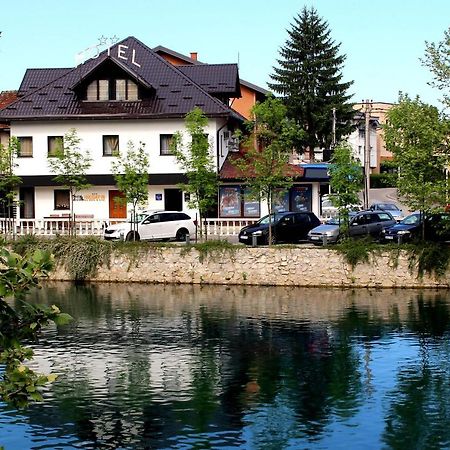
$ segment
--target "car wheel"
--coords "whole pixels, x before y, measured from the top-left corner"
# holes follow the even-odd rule
[[[272,235],[271,237],[270,244],[273,245],[277,244],[277,239],[275,235]],[[269,236],[267,236],[267,242],[269,245]]]
[[[130,231],[127,235],[125,240],[128,241],[139,241],[140,239],[139,233],[138,233],[134,231]]]
[[[186,241],[186,239],[189,234],[188,230],[186,229],[181,229],[177,231],[175,239],[177,240],[175,241]]]

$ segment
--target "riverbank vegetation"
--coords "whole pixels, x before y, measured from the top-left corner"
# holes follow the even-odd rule
[[[199,243],[184,244],[165,242],[115,242],[107,241],[94,237],[82,237],[76,238],[65,236],[58,236],[54,239],[42,238],[32,235],[27,235],[7,244],[19,255],[27,255],[39,249],[53,255],[56,263],[64,267],[72,278],[76,281],[87,280],[95,276],[98,268],[102,266],[109,267],[114,256],[126,256],[129,262],[128,269],[135,266],[151,252],[162,254],[163,249],[169,247],[179,247],[181,257],[194,250],[198,252],[200,262],[206,264],[209,259],[214,262],[218,260],[233,261],[240,250],[252,248],[247,246],[233,244],[225,240],[211,240]],[[360,264],[372,264],[378,256],[388,254],[393,267],[396,267],[400,254],[405,251],[409,260],[409,273],[416,273],[418,278],[428,275],[439,279],[445,275],[450,265],[450,247],[445,245],[426,241],[399,245],[395,244],[380,244],[369,238],[359,239],[346,238],[336,245],[323,247],[315,247],[319,252],[324,249],[333,250],[341,254],[345,262],[351,266],[352,270]],[[300,245],[278,245],[272,247],[274,251],[297,248],[301,251],[304,247]]]

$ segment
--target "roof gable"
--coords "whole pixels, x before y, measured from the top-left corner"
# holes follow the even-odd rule
[[[70,88],[72,90],[77,91],[92,80],[104,76],[104,74],[109,74],[113,73],[120,74],[126,74],[138,84],[146,89],[151,89],[152,85],[149,83],[133,70],[129,67],[121,62],[109,56],[97,62],[99,63],[92,67],[77,80]]]
[[[230,108],[213,97],[186,75],[154,52],[134,37],[128,37],[97,56],[66,72],[63,68],[63,75],[28,93],[2,111],[0,115],[6,119],[77,118],[98,116],[116,118],[158,118],[183,117],[195,107],[200,107],[206,115],[211,117],[226,116],[235,114]],[[154,88],[153,94],[142,101],[84,102],[79,99],[74,91],[80,82],[96,71],[106,60],[110,60],[146,85]],[[48,79],[52,78],[55,73],[51,68],[48,73]]]

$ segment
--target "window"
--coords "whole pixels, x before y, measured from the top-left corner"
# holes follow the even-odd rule
[[[18,137],[19,145],[19,152],[18,156],[21,157],[31,157],[33,156],[33,152],[32,137]]]
[[[55,190],[54,193],[54,209],[57,210],[69,210],[70,208],[70,191],[68,190]]]
[[[56,156],[64,151],[63,144],[63,136],[49,136],[48,139],[48,155],[49,157]]]
[[[392,219],[389,214],[385,213],[379,213],[377,214],[379,221],[388,221],[392,220]]]
[[[117,156],[119,153],[119,136],[117,135],[104,135],[103,138],[103,156]]]
[[[116,79],[116,85],[115,100],[138,100],[138,89],[137,85],[133,81],[125,79]]]
[[[88,85],[87,89],[87,93],[86,97],[88,101],[106,101],[110,99],[109,86],[109,80],[94,80]]]
[[[120,101],[129,100],[133,101],[138,100],[138,88],[137,84],[130,80],[126,79],[120,79],[112,80],[105,79],[101,80],[94,80],[88,85],[86,93],[86,101],[101,101],[118,100]]]
[[[173,155],[171,148],[173,136],[172,134],[161,134],[160,137],[160,155]]]

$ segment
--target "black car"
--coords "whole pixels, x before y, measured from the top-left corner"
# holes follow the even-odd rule
[[[387,229],[383,233],[383,240],[387,242],[407,242],[421,238],[422,230],[422,218],[420,213],[413,213],[397,224]],[[450,241],[450,213],[433,213],[425,216],[425,220],[424,231],[426,240],[438,242],[445,242]]]
[[[272,243],[285,242],[298,242],[302,240],[306,240],[308,232],[313,228],[320,225],[320,221],[314,213],[310,212],[278,212],[271,215],[272,229]],[[239,234],[239,242],[252,245],[252,236],[256,236],[258,245],[269,244],[269,214],[254,224],[242,228]]]

